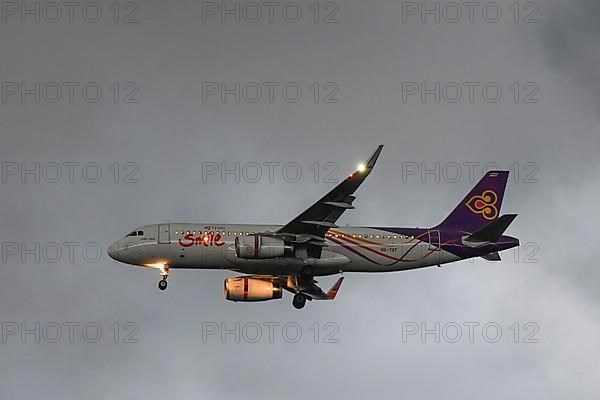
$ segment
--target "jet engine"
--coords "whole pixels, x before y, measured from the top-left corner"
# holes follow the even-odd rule
[[[236,301],[243,301],[247,302],[262,301],[282,298],[282,287],[276,286],[273,282],[246,277],[241,277],[239,278],[232,278],[224,280],[224,295],[227,300]]]
[[[235,238],[235,253],[238,258],[253,259],[266,259],[284,256],[286,252],[292,252],[292,246],[286,245],[284,241],[280,239],[267,236],[257,235],[250,236],[239,236]]]

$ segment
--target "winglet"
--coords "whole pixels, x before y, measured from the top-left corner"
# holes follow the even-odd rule
[[[335,283],[329,290],[327,293],[327,299],[332,300],[336,297],[338,291],[344,279],[344,277],[340,277]]]
[[[379,145],[373,154],[370,156],[365,165],[365,167],[369,169],[373,168],[383,148],[383,145]]]

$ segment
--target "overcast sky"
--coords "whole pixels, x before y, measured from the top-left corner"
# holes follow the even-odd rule
[[[600,4],[594,0],[517,2],[506,0],[469,7],[439,2],[432,2],[305,1],[268,6],[243,2],[117,2],[80,3],[73,7],[38,4],[3,2],[0,26],[1,135],[0,232],[2,255],[0,286],[0,399],[150,399],[307,398],[311,397],[372,398],[597,398],[600,324],[597,259],[600,83]],[[512,170],[502,212],[520,214],[507,233],[520,238],[521,249],[505,251],[502,262],[465,261],[438,268],[387,274],[349,274],[334,302],[311,302],[301,311],[294,310],[288,293],[283,300],[253,304],[234,304],[223,299],[222,280],[235,274],[221,271],[172,271],[167,292],[157,291],[158,272],[116,263],[105,254],[107,246],[138,226],[159,222],[286,223],[354,169],[380,143],[386,145],[375,170],[357,193],[356,207],[341,218],[341,225],[430,227],[440,221],[482,175],[486,163]],[[220,339],[222,327],[235,332],[238,322],[240,341],[231,333]],[[330,277],[319,279],[325,289],[336,280]],[[258,325],[263,335],[253,343]]]

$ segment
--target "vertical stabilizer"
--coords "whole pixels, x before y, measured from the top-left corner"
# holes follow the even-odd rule
[[[455,229],[470,232],[474,232],[498,218],[500,214],[500,210],[508,177],[510,171],[489,171],[485,175],[477,184],[446,218],[443,222],[436,227],[438,229]]]

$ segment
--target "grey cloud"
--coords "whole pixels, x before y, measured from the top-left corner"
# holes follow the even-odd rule
[[[403,163],[497,163],[520,173],[509,185],[503,211],[520,213],[509,233],[539,245],[534,262],[525,262],[526,252],[503,254],[504,262],[467,261],[439,268],[379,275],[349,274],[335,302],[312,304],[298,314],[287,299],[263,304],[233,304],[222,299],[222,281],[234,273],[218,271],[174,271],[167,293],[158,292],[154,271],[117,264],[104,254],[97,263],[87,262],[79,252],[73,261],[39,262],[12,257],[0,265],[0,322],[97,322],[104,329],[101,342],[93,344],[83,340],[33,343],[12,337],[0,345],[0,398],[231,398],[304,398],[314,396],[397,398],[399,394],[418,398],[596,398],[599,325],[595,240],[597,228],[598,126],[597,24],[593,23],[598,8],[594,2],[540,2],[540,24],[514,24],[509,11],[499,23],[401,23],[401,3],[338,2],[340,23],[239,23],[201,22],[201,2],[172,3],[141,2],[138,24],[115,24],[110,13],[98,23],[1,23],[1,81],[96,81],[104,88],[102,102],[0,102],[0,162],[97,162],[104,172],[100,182],[21,182],[17,175],[0,184],[0,242],[95,242],[104,247],[136,226],[164,221],[284,223],[334,185],[313,179],[307,166],[332,162],[339,166],[338,177],[343,177],[380,142],[386,145],[376,170],[357,194],[356,207],[340,223],[358,225],[423,226],[438,223],[472,185],[465,176],[457,182],[416,175],[402,181]],[[267,82],[298,82],[306,92],[300,102],[202,101],[202,82]],[[498,82],[505,91],[501,102],[402,101],[402,82]],[[270,162],[299,162],[307,172],[299,182],[201,180],[202,162]],[[402,339],[402,322],[446,323],[496,322],[504,329],[501,342],[450,343]],[[297,324],[303,328],[303,340],[292,344],[279,337],[272,343],[202,341],[202,323],[272,322]],[[539,85],[538,103],[513,102],[510,84],[534,81]],[[313,102],[310,84],[336,82],[340,103]],[[110,84],[137,82],[139,103],[113,102]],[[513,343],[513,323],[537,323],[539,343]],[[137,323],[139,343],[114,343],[110,325]],[[113,182],[113,163],[137,163],[139,183]],[[338,343],[314,343],[310,326],[336,323]],[[538,166],[537,183],[524,183],[528,161]],[[505,10],[515,2],[501,1]],[[322,278],[323,287],[334,279]]]

